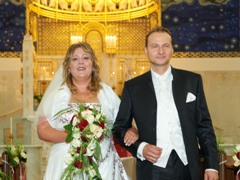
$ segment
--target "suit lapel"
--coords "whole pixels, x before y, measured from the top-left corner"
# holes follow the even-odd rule
[[[151,71],[149,71],[146,75],[147,80],[147,84],[151,91],[151,92],[155,94],[155,92],[152,79]]]
[[[179,113],[180,111],[183,106],[185,102],[185,93],[184,93],[185,91],[183,79],[181,77],[181,73],[179,73],[179,71],[173,68],[172,69],[173,78],[172,85],[173,97],[177,108]]]

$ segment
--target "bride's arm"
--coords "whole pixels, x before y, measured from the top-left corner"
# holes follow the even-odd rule
[[[67,132],[65,131],[58,130],[56,129],[51,127],[51,126],[47,120],[48,119],[46,119],[39,121],[39,122],[37,126],[37,129],[38,137],[42,140],[53,143],[56,143],[65,142],[67,134]]]
[[[126,146],[130,146],[131,145],[139,138],[138,131],[133,125],[132,127],[128,129],[124,137],[124,142]]]

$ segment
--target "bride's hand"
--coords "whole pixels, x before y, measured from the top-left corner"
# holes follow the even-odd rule
[[[137,129],[134,127],[132,127],[128,129],[124,137],[124,142],[126,146],[129,146],[133,144],[139,137]]]

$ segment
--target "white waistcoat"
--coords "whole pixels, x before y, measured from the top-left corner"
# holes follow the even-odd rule
[[[153,82],[156,94],[157,102],[157,146],[163,148],[162,153],[159,159],[154,165],[165,168],[167,164],[171,151],[174,149],[184,164],[184,165],[188,164],[186,154],[185,147],[183,139],[182,131],[178,114],[174,101],[172,93],[172,82],[173,78],[171,72],[171,68],[169,68],[167,72],[162,76],[158,75],[152,71],[153,78]]]

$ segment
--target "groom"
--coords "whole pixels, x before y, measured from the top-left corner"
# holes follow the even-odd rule
[[[125,82],[119,111],[113,129],[113,134],[117,141],[137,158],[137,163],[136,167],[137,173],[137,180],[201,180],[200,157],[200,148],[204,156],[205,164],[204,180],[218,180],[218,155],[216,143],[216,139],[206,101],[203,88],[202,79],[200,75],[192,72],[176,69],[170,66],[170,62],[173,52],[172,36],[168,29],[161,27],[155,27],[146,35],[145,49],[145,53],[150,62],[151,70],[140,76]],[[132,119],[135,120],[139,135],[138,140],[129,146],[124,140],[124,136],[128,128],[132,126]],[[126,137],[130,140],[132,137]]]

